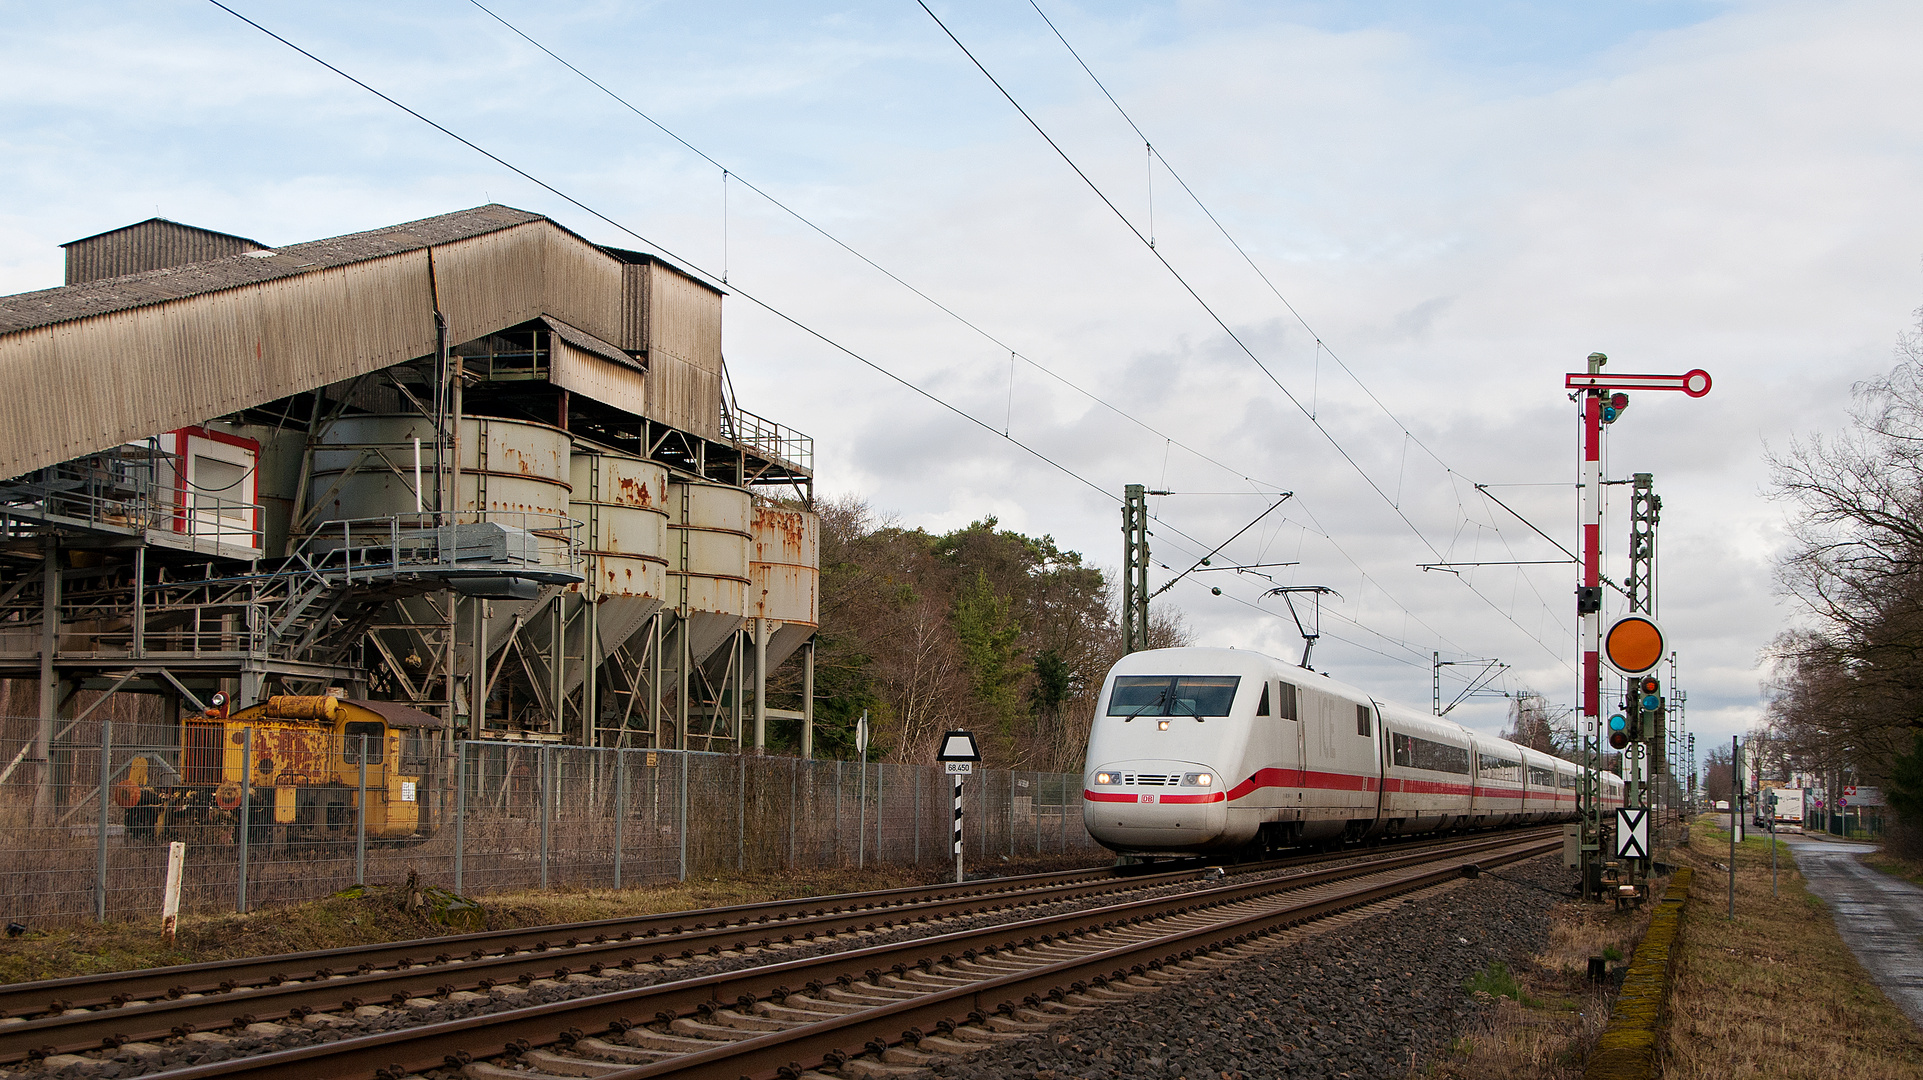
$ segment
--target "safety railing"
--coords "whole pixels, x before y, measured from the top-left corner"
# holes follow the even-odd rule
[[[155,438],[80,457],[0,483],[0,525],[10,537],[48,524],[162,539],[189,548],[205,547],[222,554],[261,550],[263,531],[262,504],[177,483],[177,456],[161,450]]]
[[[804,472],[812,473],[814,464],[814,442],[811,436],[724,402],[722,419],[725,432],[738,447]]]
[[[582,522],[567,516],[524,512],[489,511],[478,520],[447,521],[445,515],[425,513],[366,518],[342,518],[319,523],[291,550],[288,570],[337,579],[347,584],[396,575],[460,571],[579,579],[583,562]]]

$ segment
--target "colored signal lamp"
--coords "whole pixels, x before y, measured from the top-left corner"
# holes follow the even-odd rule
[[[1613,732],[1625,731],[1627,728],[1627,722],[1624,716],[1620,714],[1610,716],[1608,723],[1609,729]]]
[[[1638,613],[1626,616],[1613,623],[1603,635],[1602,646],[1603,658],[1611,667],[1625,675],[1636,677],[1643,676],[1658,665],[1667,652],[1665,636],[1657,623],[1647,615]]]
[[[1608,737],[1608,744],[1611,749],[1620,751],[1626,748],[1631,740],[1627,731],[1620,730],[1612,730]]]
[[[1627,407],[1629,402],[1629,395],[1621,392],[1615,392],[1603,398],[1601,405],[1600,416],[1603,423],[1613,423]]]

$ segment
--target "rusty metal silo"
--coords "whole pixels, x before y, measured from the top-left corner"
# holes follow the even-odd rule
[[[603,658],[638,633],[669,597],[669,472],[661,465],[630,455],[598,448],[577,447],[569,463],[573,489],[569,505],[572,516],[583,523],[586,582],[579,590],[597,604],[597,633]]]
[[[745,489],[678,479],[668,485],[671,516],[668,523],[670,554],[668,572],[673,601],[683,622],[687,652],[695,664],[703,661],[731,642],[731,636],[743,626],[746,615],[753,538],[751,530],[752,495]]]
[[[819,515],[808,511],[764,505],[753,508],[751,527],[755,549],[751,564],[748,617],[762,620],[766,637],[765,668],[778,666],[815,633],[819,623]]]
[[[432,512],[439,483],[431,458],[435,437],[433,420],[417,414],[376,414],[344,417],[322,429],[315,449],[309,482],[316,521],[328,522],[410,515],[420,508]],[[523,528],[556,528],[569,518],[569,435],[547,424],[488,417],[467,417],[460,422],[460,475],[453,508],[462,521],[495,521]],[[419,502],[413,480],[415,439],[420,441],[423,455]]]

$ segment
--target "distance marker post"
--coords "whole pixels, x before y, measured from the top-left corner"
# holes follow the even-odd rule
[[[978,746],[972,733],[963,729],[943,733],[937,760],[945,764],[946,773],[954,777],[953,832],[953,850],[956,872],[956,883],[965,881],[963,859],[963,807],[964,777],[972,774],[974,766],[981,758]]]

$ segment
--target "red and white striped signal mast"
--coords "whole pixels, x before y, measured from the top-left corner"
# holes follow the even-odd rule
[[[1600,543],[1605,501],[1600,452],[1602,426],[1613,422],[1628,405],[1628,390],[1681,391],[1693,398],[1705,397],[1712,385],[1710,374],[1699,368],[1680,375],[1630,374],[1603,376],[1606,354],[1590,353],[1587,372],[1566,374],[1565,388],[1574,391],[1582,407],[1584,422],[1582,545],[1582,581],[1576,593],[1583,653],[1580,679],[1583,722],[1583,835],[1580,843],[1584,897],[1590,896],[1592,875],[1600,873],[1600,796],[1601,608]]]

